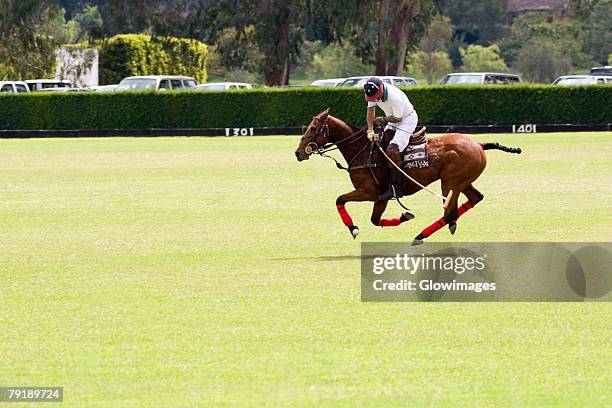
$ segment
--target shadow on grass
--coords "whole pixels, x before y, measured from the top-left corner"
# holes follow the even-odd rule
[[[331,261],[357,260],[362,259],[363,258],[359,255],[330,255],[332,256],[304,257],[295,257],[273,258],[268,258],[267,261],[320,261],[324,262]],[[368,257],[364,257],[364,259],[370,258],[374,258],[374,256],[370,256]]]

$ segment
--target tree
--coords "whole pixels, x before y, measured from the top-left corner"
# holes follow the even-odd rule
[[[353,21],[358,15],[361,5],[367,3],[367,0],[340,0],[332,2],[321,0],[244,0],[240,1],[230,0],[219,0],[212,2],[204,0],[198,1],[210,4],[204,5],[202,14],[209,27],[213,27],[204,40],[216,41],[215,36],[226,28],[234,27],[238,30],[245,26],[251,25],[255,26],[255,39],[260,55],[262,55],[261,68],[267,85],[279,85],[288,84],[292,67],[300,63],[300,51],[305,40],[315,41],[320,39],[324,45],[341,40],[345,34],[347,23]]]
[[[57,4],[64,9],[66,14],[66,18],[72,18],[72,16],[84,7],[88,2],[83,0],[56,0]]]
[[[427,52],[419,51],[411,55],[411,60],[413,68],[418,72],[422,73],[426,78],[428,84],[432,84],[434,82],[434,78],[439,78],[452,70],[452,63],[447,53],[443,51]]]
[[[474,43],[484,45],[488,45],[504,35],[505,31],[505,21],[507,13],[508,0],[448,0],[444,10],[444,14],[450,17],[455,28],[454,36],[458,37],[463,35],[464,40],[469,44]]]
[[[376,75],[402,75],[407,52],[416,48],[420,38],[423,34],[427,25],[439,7],[439,0],[376,0],[365,3],[361,8],[360,13],[361,18],[352,28],[352,41],[356,48],[358,53],[365,62],[374,62]]]
[[[103,22],[101,14],[97,6],[87,6],[80,11],[76,13],[71,21],[72,21],[78,24],[79,30],[78,35],[74,42],[79,42],[84,40],[89,41],[102,37],[102,32]]]
[[[420,43],[419,51],[412,56],[412,62],[414,69],[424,74],[429,84],[433,82],[434,77],[437,77],[449,72],[453,68],[447,51],[452,37],[452,28],[449,17],[439,16],[432,21]]]
[[[309,73],[312,77],[336,78],[363,75],[368,72],[368,67],[359,60],[355,55],[353,46],[346,41],[343,45],[333,43],[324,48],[321,52],[314,55],[312,67]]]
[[[347,35],[347,25],[359,19],[362,8],[369,0],[337,0],[332,2],[325,0],[306,0],[305,32],[306,40],[313,42],[320,41],[324,44],[329,44],[339,42]]]
[[[64,11],[58,5],[46,0],[5,0],[0,3],[0,54],[0,59],[3,63],[0,69],[0,78],[19,78],[44,77],[52,75],[55,62],[55,50],[62,44],[69,40],[69,32],[64,19]]]
[[[256,82],[256,76],[254,73],[241,69],[234,69],[226,72],[224,77],[225,81],[231,82],[235,82],[252,83]]]
[[[470,45],[465,49],[461,48],[460,51],[462,59],[463,70],[467,72],[477,71],[484,71],[507,72],[508,68],[504,62],[500,55],[500,47],[494,44],[488,47],[477,45]]]
[[[532,39],[522,47],[519,53],[515,67],[527,80],[532,82],[549,83],[553,81],[558,76],[568,72],[571,67],[571,62],[568,56],[562,52],[557,44],[548,40]]]
[[[241,70],[256,73],[261,71],[263,55],[260,51],[256,40],[255,27],[251,25],[240,27],[230,27],[223,30],[219,33],[216,50],[219,54],[220,64],[229,70]]]
[[[502,42],[502,54],[508,63],[513,64],[516,62],[522,47],[526,44],[532,41],[551,42],[563,52],[564,56],[568,58],[572,67],[579,68],[589,66],[592,62],[592,58],[582,52],[583,45],[580,40],[581,24],[577,21],[551,21],[547,16],[541,15],[523,15],[514,20],[510,35]]]
[[[256,37],[259,48],[263,55],[263,71],[266,84],[271,85],[285,85],[289,83],[291,59],[296,57],[300,44],[303,40],[303,31],[299,24],[303,7],[302,0],[267,0],[262,2],[255,1],[251,6],[250,11],[257,21]]]
[[[420,50],[426,52],[447,51],[451,40],[453,31],[450,19],[447,17],[441,15],[432,20],[432,21],[428,27],[425,35],[420,42]]]
[[[581,3],[582,8],[574,9],[574,13],[580,21],[580,33],[579,37],[583,44],[583,50],[594,58],[599,64],[606,64],[608,55],[612,52],[612,0],[589,1],[583,0],[580,2],[574,0],[575,7],[577,7],[576,3]]]

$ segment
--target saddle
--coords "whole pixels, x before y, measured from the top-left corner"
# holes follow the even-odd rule
[[[410,137],[409,143],[401,153],[402,161],[402,167],[409,169],[415,167],[421,168],[428,167],[428,157],[427,144],[426,127],[422,127],[419,131],[413,133]],[[384,134],[382,147],[386,149],[392,139],[395,135],[396,131],[389,128]]]

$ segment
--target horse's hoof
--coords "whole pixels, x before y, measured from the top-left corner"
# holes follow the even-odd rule
[[[410,221],[411,220],[415,218],[415,217],[412,213],[408,212],[404,212],[401,216],[400,218],[402,222]]]
[[[358,227],[354,226],[352,227],[350,227],[350,231],[353,238],[354,240],[358,236],[360,231],[359,231]]]
[[[454,235],[454,232],[455,234],[457,228],[457,224],[455,223],[451,223],[453,224],[449,224],[449,229],[451,234]]]
[[[416,246],[420,245],[424,243],[423,239],[421,239],[415,238],[412,243],[412,246]]]

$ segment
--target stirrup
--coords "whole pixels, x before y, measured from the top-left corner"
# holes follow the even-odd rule
[[[403,193],[398,195],[395,185],[391,184],[389,190],[379,196],[379,200],[390,200],[403,197]]]

